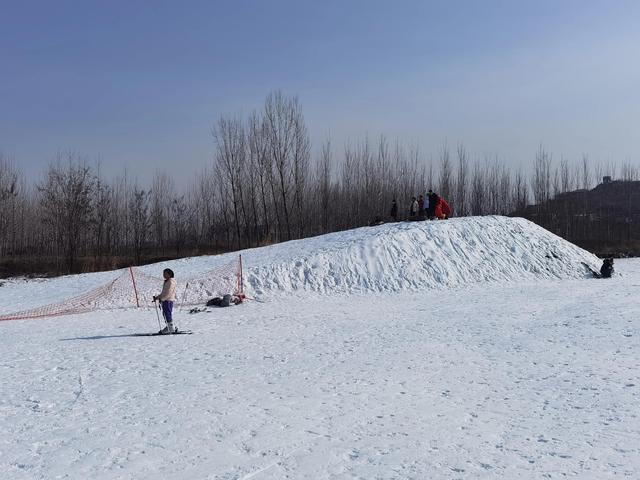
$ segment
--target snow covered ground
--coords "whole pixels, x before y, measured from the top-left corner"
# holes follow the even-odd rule
[[[271,278],[286,278],[282,264],[295,271],[320,262],[310,254],[297,266],[283,255],[297,256],[295,245],[273,247],[247,263],[254,277],[251,288],[265,300],[193,315],[177,312],[177,325],[196,331],[194,335],[137,338],[133,333],[157,330],[156,314],[150,309],[105,311],[50,319],[0,322],[0,470],[2,479],[276,479],[289,478],[330,479],[640,478],[640,319],[640,259],[616,261],[617,276],[608,280],[588,279],[575,263],[595,261],[587,254],[524,224],[522,231],[534,245],[544,241],[568,265],[558,275],[544,266],[544,257],[555,267],[555,256],[542,257],[487,280],[457,281],[438,289],[425,282],[411,286],[398,280],[408,266],[387,270],[391,280],[384,285],[360,274],[347,274],[347,285],[371,285],[370,290],[337,287],[333,295],[328,283],[316,283],[314,271],[275,286],[263,268],[270,262],[278,265]],[[13,282],[0,288],[0,300],[17,307],[32,287],[52,296],[45,285],[75,284],[78,277],[42,282]],[[463,255],[487,265],[483,257],[455,251],[443,241],[449,260],[445,278],[462,278]],[[376,260],[364,255],[351,271],[371,272]],[[412,224],[352,232],[367,237]],[[505,250],[527,255],[525,239],[516,246],[506,240]],[[309,242],[334,244],[333,258],[345,252],[324,236]],[[360,252],[374,240],[345,243]],[[519,228],[510,221],[496,220],[495,228]],[[427,228],[461,229],[443,222]],[[202,260],[178,262],[184,270]],[[395,247],[409,243],[400,236]]]

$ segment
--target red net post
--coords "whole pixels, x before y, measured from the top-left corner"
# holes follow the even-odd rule
[[[238,270],[237,279],[237,296],[244,299],[245,296],[243,290],[243,271],[242,256],[240,253],[239,258]]]
[[[135,278],[132,267],[130,265],[129,270],[132,281],[134,292],[135,293],[136,305],[139,309],[140,306],[139,301],[139,297],[137,288]]]
[[[139,306],[140,294],[144,298],[151,296],[164,279],[147,274],[143,271],[129,267],[128,272],[124,268],[116,278],[83,294],[51,304],[24,311],[4,314],[0,314],[0,321],[11,320],[44,318],[57,316],[118,308],[130,308],[133,302],[131,285],[135,294],[135,305]],[[241,256],[226,263],[220,264],[211,270],[192,277],[183,278],[185,289],[183,293],[183,304],[195,304],[204,301],[214,295],[223,295],[236,290],[238,296],[245,298],[243,291],[243,279],[242,260]]]

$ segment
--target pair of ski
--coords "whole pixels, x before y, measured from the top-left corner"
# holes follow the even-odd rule
[[[177,328],[172,332],[163,332],[163,330],[153,333],[144,333],[134,334],[134,336],[157,336],[184,335],[188,335],[194,333],[190,330],[178,330]],[[161,327],[160,319],[158,311],[161,310],[161,306],[160,302],[156,303],[158,298],[154,296],[153,300],[157,318],[158,324]],[[163,312],[163,318],[165,321],[165,326],[166,324],[168,329],[168,326],[167,320],[164,316],[164,310]]]
[[[194,333],[193,331],[189,330],[177,330],[171,333],[162,333],[162,331],[160,331],[153,333],[138,333],[134,335],[136,336],[161,336],[182,335],[189,335]]]

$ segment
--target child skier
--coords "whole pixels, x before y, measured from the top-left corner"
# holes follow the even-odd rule
[[[176,329],[173,324],[172,313],[174,303],[176,300],[176,282],[174,278],[174,272],[168,268],[163,270],[164,283],[163,285],[162,292],[158,295],[153,297],[154,302],[158,299],[161,303],[163,315],[166,321],[166,327],[159,332],[162,334],[174,333]]]

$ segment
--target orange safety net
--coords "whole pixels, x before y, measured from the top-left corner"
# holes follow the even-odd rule
[[[90,312],[94,311],[136,307],[150,302],[153,296],[158,294],[162,287],[163,279],[146,273],[134,267],[121,270],[120,274],[113,280],[78,296],[67,299],[61,302],[13,313],[0,315],[0,321],[41,318]],[[178,285],[178,304],[187,305],[194,305],[205,301],[213,296],[231,293],[244,297],[242,282],[242,264],[240,256],[228,263],[193,277],[179,279]]]

